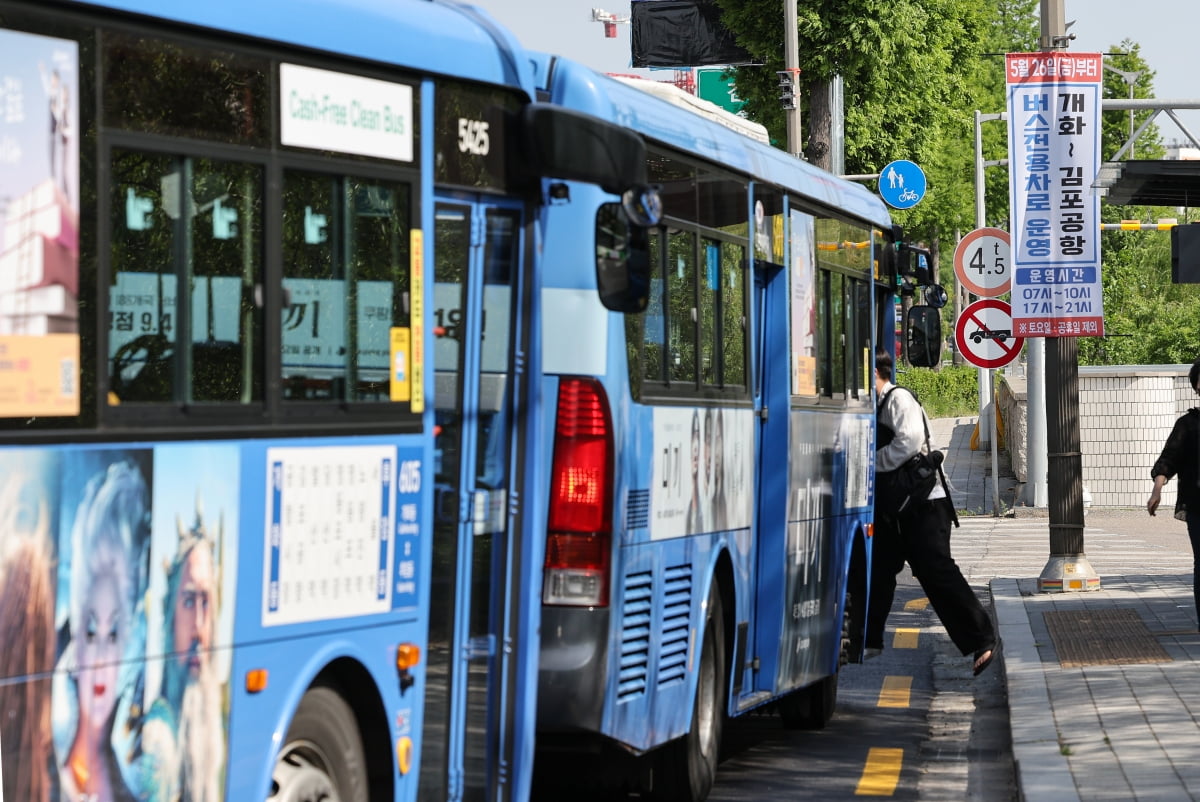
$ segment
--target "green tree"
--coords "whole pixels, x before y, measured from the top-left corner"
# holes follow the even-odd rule
[[[828,167],[830,154],[827,120],[830,82],[838,75],[844,80],[845,165],[850,172],[874,171],[894,158],[908,158],[920,163],[935,153],[941,123],[958,95],[957,66],[976,59],[984,20],[975,2],[963,0],[799,0],[798,27],[801,77],[799,95],[807,135],[806,156],[815,164]],[[759,0],[719,0],[724,22],[737,39],[763,66],[737,68],[735,77],[740,95],[747,100],[747,114],[767,126],[777,140],[786,128],[778,100],[777,71],[784,68],[782,3],[764,3]]]
[[[1156,74],[1142,57],[1140,45],[1127,38],[1109,50],[1105,57],[1106,67],[1103,80],[1103,97],[1115,99],[1146,99],[1154,96],[1154,80]],[[1107,161],[1121,154],[1121,159],[1162,159],[1165,155],[1158,126],[1152,124],[1140,135],[1133,149],[1124,149],[1131,130],[1136,131],[1154,113],[1150,110],[1130,111],[1115,110],[1105,113],[1103,118],[1102,153]]]
[[[933,250],[935,267],[943,250],[952,250],[958,236],[974,227],[974,109],[1000,111],[1004,104],[1003,52],[1033,47],[1038,29],[1037,0],[996,0],[984,5],[968,0],[799,0],[798,28],[801,81],[799,93],[807,159],[822,167],[830,166],[829,85],[836,75],[843,81],[845,171],[851,174],[874,174],[893,159],[904,158],[918,163],[928,176],[928,190],[922,204],[894,215],[912,239],[922,240]],[[778,143],[784,140],[785,120],[778,100],[777,71],[783,69],[783,4],[748,0],[717,0],[723,11],[723,22],[762,65],[735,70],[739,95],[747,100],[746,114],[767,126]],[[988,177],[988,196],[1007,209],[1007,180],[998,175]],[[988,132],[989,141],[1003,135],[997,130]]]
[[[1200,287],[1172,284],[1170,237],[1165,231],[1105,231],[1101,233],[1102,284],[1106,335],[1102,338],[1080,338],[1079,363],[1086,365],[1113,364],[1167,364],[1192,361],[1200,351]],[[1106,64],[1114,69],[1104,71],[1104,97],[1109,98],[1129,98],[1153,98],[1155,73],[1141,56],[1141,46],[1128,39],[1109,49]],[[1103,118],[1102,150],[1105,160],[1159,159],[1166,155],[1157,125],[1149,125],[1129,147],[1131,117],[1126,110],[1105,111]],[[1111,223],[1127,220],[1149,222],[1177,216],[1179,210],[1169,207],[1116,205],[1106,202],[1101,205],[1102,222]],[[1137,131],[1154,112],[1145,109],[1132,114],[1132,130]]]
[[[806,158],[822,167],[830,166],[829,85],[836,75],[844,81],[844,169],[851,174],[875,174],[891,159],[908,158],[924,168],[929,186],[921,205],[893,214],[910,238],[930,246],[943,283],[950,284],[949,270],[939,266],[939,254],[952,252],[958,238],[975,227],[974,112],[998,113],[1007,107],[1003,54],[1038,50],[1040,33],[1040,0],[992,0],[983,4],[959,0],[798,0],[798,28],[801,80],[798,89]],[[1138,364],[1190,362],[1200,350],[1200,287],[1170,284],[1170,237],[1164,232],[1102,232],[1102,278],[1107,337],[1080,339],[1080,364]],[[783,69],[783,4],[753,0],[718,0],[725,24],[762,66],[736,68],[734,76],[748,116],[766,125],[777,143],[784,142],[786,125],[778,99],[777,71]],[[1104,70],[1105,98],[1154,97],[1154,73],[1142,57],[1140,45],[1128,39],[1107,51],[1106,64],[1122,73]],[[984,224],[1009,229],[1009,177],[1006,169],[985,169]],[[1102,157],[1128,159],[1129,113],[1122,110],[1103,113]],[[1178,215],[1175,209],[1117,206],[1104,202],[1102,221],[1151,220]],[[981,127],[984,160],[1007,158],[1007,125],[994,121]],[[1139,159],[1159,159],[1165,155],[1158,128],[1152,124],[1139,135],[1132,155]],[[1132,114],[1135,131],[1153,112],[1143,109]]]

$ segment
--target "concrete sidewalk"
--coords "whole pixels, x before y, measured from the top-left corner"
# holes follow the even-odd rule
[[[994,480],[991,443],[976,435],[976,417],[971,417],[930,419],[930,434],[932,445],[946,453],[943,469],[950,484],[956,509],[971,515],[995,515],[997,497],[1001,515],[1012,513],[1020,487],[1011,469],[1007,453],[997,450]],[[972,451],[970,442],[977,438],[979,447]]]
[[[990,593],[1004,649],[998,669],[1004,672],[1010,715],[1012,743],[1020,798],[1029,802],[1102,799],[1183,800],[1200,799],[1200,663],[1200,639],[1192,590],[1193,560],[1185,526],[1164,509],[1153,519],[1143,510],[1090,510],[1085,521],[1085,557],[1102,580],[1099,590],[1039,594],[1036,581],[1049,560],[1049,520],[1041,516],[1013,516],[1012,507],[1018,489],[1001,451],[994,490],[991,450],[970,450],[975,418],[932,419],[931,437],[946,453],[945,467],[963,525],[952,534],[954,558],[971,584],[982,594]],[[994,515],[993,497],[999,491],[1000,515]]]

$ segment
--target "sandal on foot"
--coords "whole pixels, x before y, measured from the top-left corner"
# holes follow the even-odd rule
[[[978,676],[990,666],[994,660],[1000,648],[1000,643],[998,639],[991,646],[978,650],[974,654],[973,674]]]

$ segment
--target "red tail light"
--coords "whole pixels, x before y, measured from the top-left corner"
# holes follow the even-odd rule
[[[591,379],[565,379],[560,383],[551,480],[543,596],[543,603],[552,605],[607,606],[612,539],[611,530],[613,447],[610,412],[602,387]]]

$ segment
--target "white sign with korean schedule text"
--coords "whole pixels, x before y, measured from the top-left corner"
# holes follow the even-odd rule
[[[1015,337],[1103,336],[1103,324],[1099,213],[1099,197],[1091,187],[1100,164],[1102,76],[1102,55],[1098,53],[1041,52],[1006,54],[1006,68],[1008,99],[1011,226],[1013,273],[1011,304]]]

